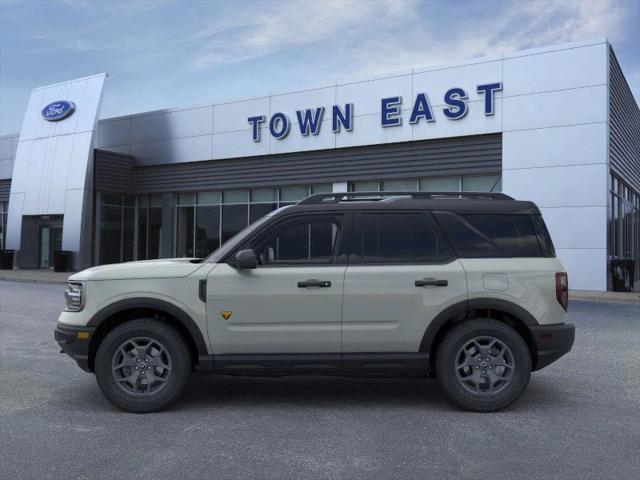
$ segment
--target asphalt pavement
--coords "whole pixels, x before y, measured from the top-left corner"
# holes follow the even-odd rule
[[[63,285],[0,282],[0,477],[4,479],[249,479],[576,479],[640,479],[640,305],[572,302],[569,319],[577,325],[575,349],[559,361],[534,375],[524,396],[508,410],[491,415],[458,411],[446,401],[435,379],[367,379],[310,377],[240,378],[193,375],[187,393],[168,411],[140,416],[116,410],[102,395],[93,376],[81,371],[70,358],[60,353],[52,332],[63,303]]]

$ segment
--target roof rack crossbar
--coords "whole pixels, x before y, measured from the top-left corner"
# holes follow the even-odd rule
[[[325,203],[337,203],[342,201],[359,200],[378,201],[384,199],[381,197],[400,197],[423,198],[476,198],[496,200],[513,200],[513,198],[503,193],[489,192],[477,192],[467,191],[463,192],[455,191],[373,191],[364,192],[344,192],[322,193],[314,194],[298,202],[298,205],[305,205]]]

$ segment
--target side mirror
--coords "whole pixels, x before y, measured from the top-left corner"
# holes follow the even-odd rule
[[[257,260],[256,255],[253,249],[245,249],[237,252],[235,256],[235,267],[239,269],[255,269],[257,266]]]

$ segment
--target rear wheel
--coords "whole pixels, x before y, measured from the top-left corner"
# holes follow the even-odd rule
[[[185,389],[191,369],[191,359],[187,344],[179,332],[170,326],[153,319],[137,319],[125,323],[117,327],[106,336],[98,348],[95,360],[95,372],[98,383],[105,396],[118,407],[131,412],[143,413],[161,410],[175,400]]]
[[[503,409],[515,401],[524,391],[529,381],[532,366],[529,349],[517,331],[507,325],[492,319],[472,319],[464,322],[454,327],[444,338],[437,352],[436,361],[436,371],[443,389],[448,398],[463,409],[480,412],[489,412]]]

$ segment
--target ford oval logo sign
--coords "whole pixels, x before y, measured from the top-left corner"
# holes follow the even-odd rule
[[[41,112],[42,116],[45,120],[53,122],[62,120],[72,115],[75,110],[76,106],[73,102],[65,100],[61,100],[59,101],[53,102],[44,107],[44,108]]]

